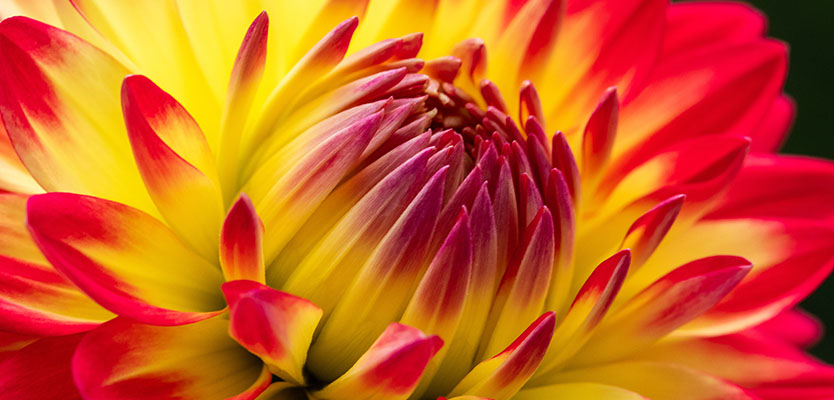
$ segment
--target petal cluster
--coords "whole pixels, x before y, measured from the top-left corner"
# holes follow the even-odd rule
[[[0,1],[0,364],[0,399],[375,399],[746,399],[823,398],[834,394],[834,370],[802,352],[820,336],[817,322],[794,307],[834,269],[834,163],[774,154],[790,126],[795,106],[781,91],[787,67],[785,45],[765,37],[764,18],[746,5],[655,0],[375,1],[112,2],[97,0],[34,2],[5,0]]]

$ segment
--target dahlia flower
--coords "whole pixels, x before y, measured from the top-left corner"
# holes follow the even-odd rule
[[[834,163],[775,154],[793,118],[793,102],[781,93],[787,65],[785,44],[766,38],[764,17],[737,3],[668,3],[663,0],[418,1],[414,0],[210,1],[3,0],[0,4],[0,96],[0,399],[378,399],[806,399],[834,397],[834,369],[803,353],[821,331],[816,321],[794,307],[830,273],[834,256]]]

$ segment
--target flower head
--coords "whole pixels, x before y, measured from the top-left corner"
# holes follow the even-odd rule
[[[832,369],[802,353],[819,331],[812,319],[792,308],[830,272],[834,255],[831,200],[834,165],[824,161],[774,155],[791,121],[794,105],[781,93],[786,67],[785,45],[765,38],[763,18],[746,6],[730,3],[667,4],[663,0],[395,1],[155,2],[57,1],[51,3],[3,2],[13,15],[0,22],[0,113],[3,123],[0,210],[0,388],[0,398],[171,399],[481,399],[601,398],[708,399],[805,397],[832,392]]]

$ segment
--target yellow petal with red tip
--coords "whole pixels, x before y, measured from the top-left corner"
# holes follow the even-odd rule
[[[123,78],[129,71],[110,56],[69,33],[33,20],[21,17],[13,17],[0,22],[0,86],[3,94],[0,98],[1,112],[6,130],[24,165],[43,188],[50,191],[68,191],[99,196],[124,203],[151,212],[155,209],[147,194],[132,158],[119,107],[118,88]]]
[[[251,137],[245,137],[244,154],[250,155],[256,145],[260,145],[262,140],[274,132],[277,125],[290,109],[289,105],[304,89],[340,62],[344,56],[358,23],[357,17],[352,17],[335,27],[304,55],[286,75],[270,94],[260,113],[261,117],[255,126]]]
[[[149,215],[125,205],[97,198],[65,193],[49,193],[30,197],[27,208],[27,224],[34,240],[49,261],[94,300],[115,313],[151,324],[172,325],[188,323],[208,318],[222,311],[226,305],[218,289],[222,283],[222,275],[217,268],[191,251],[163,224]]]
[[[726,294],[736,286],[752,267],[750,262],[740,257],[730,256],[714,256],[691,262],[678,268],[666,275],[631,299],[602,323],[593,336],[571,362],[572,365],[588,365],[624,357],[654,342],[698,316],[720,301]]]
[[[424,332],[438,335],[446,341],[451,340],[458,323],[466,298],[471,272],[471,262],[472,252],[470,240],[470,232],[467,213],[462,212],[456,224],[435,256],[420,282],[414,295],[407,306],[400,323],[414,327]]]
[[[265,67],[269,24],[269,19],[266,12],[262,12],[252,23],[246,33],[238,51],[229,81],[224,109],[221,121],[220,146],[217,155],[221,185],[224,191],[224,200],[232,197],[238,186],[238,170],[241,140],[240,132],[244,130],[251,113],[251,109],[259,88]]]
[[[435,334],[447,343],[451,343],[464,318],[464,307],[473,293],[469,283],[472,278],[472,247],[468,213],[463,209],[451,231],[438,251],[429,267],[421,280],[402,317],[400,323],[414,327],[428,334]],[[446,356],[447,346],[439,352],[424,373],[424,379],[415,391],[414,396],[422,396],[436,375],[442,362]]]
[[[685,195],[678,195],[670,198],[659,204],[634,221],[623,240],[621,248],[631,250],[634,269],[641,267],[658,246],[669,231],[680,211],[685,199]]]
[[[95,400],[111,400],[145,398],[169,400],[186,398],[211,400],[218,399],[252,400],[271,383],[271,376],[258,358],[248,353],[227,335],[228,322],[218,317],[186,325],[171,327],[152,326],[118,318],[88,333],[80,343],[73,358],[72,369],[76,384],[84,399]]]
[[[385,330],[388,323],[404,313],[414,288],[414,282],[424,271],[428,261],[427,250],[442,202],[446,172],[446,167],[437,172],[425,185],[378,244],[325,322],[310,351],[309,368],[321,379],[334,379],[347,370],[378,335]],[[363,320],[363,324],[357,325],[356,320]]]
[[[603,95],[597,107],[591,115],[585,127],[582,144],[582,160],[583,176],[592,179],[601,168],[605,165],[609,158],[615,142],[619,109],[619,102],[616,88],[609,88]]]
[[[356,163],[378,127],[382,116],[378,112],[335,133],[329,138],[317,146],[296,163],[292,164],[288,171],[270,184],[266,181],[251,182],[243,190],[251,195],[266,228],[267,234],[264,241],[264,256],[268,262],[272,260],[316,207]],[[271,173],[278,174],[284,171],[278,170]],[[263,194],[263,187],[270,188]],[[253,193],[249,188],[257,191]]]
[[[479,353],[479,358],[494,354],[514,340],[522,332],[521,328],[537,318],[544,308],[552,270],[554,255],[554,234],[552,217],[547,207],[542,207],[535,219],[530,223],[524,235],[523,243],[520,244],[512,263],[508,266],[495,298]]]
[[[259,356],[269,367],[273,373],[285,380],[299,384],[304,384],[303,368],[307,357],[307,352],[322,314],[321,309],[304,299],[275,290],[253,281],[239,280],[225,283],[222,288],[229,305],[230,315],[229,332],[232,337],[251,352]]]
[[[223,225],[220,238],[220,262],[224,276],[227,281],[243,279],[265,283],[265,268],[262,245],[264,230],[263,225],[255,210],[254,206],[248,196],[244,192],[230,210]]]
[[[403,400],[408,398],[418,383],[426,366],[435,354],[443,345],[443,341],[438,336],[428,336],[416,329],[402,324],[392,323],[353,366],[345,374],[312,395],[316,398],[324,400],[336,400],[348,398],[358,400]]]
[[[353,17],[357,17],[362,20],[369,4],[370,0],[327,0],[318,12],[313,22],[308,26],[306,31],[301,39],[297,44],[295,51],[295,59],[300,59],[319,40],[326,35],[331,28],[340,25],[338,24]]]
[[[537,319],[511,344],[503,351],[495,356],[478,364],[451,392],[451,396],[470,395],[486,397],[497,400],[507,400],[513,397],[524,385],[538,367],[546,352],[555,328],[555,314],[549,311]]]
[[[125,122],[136,162],[151,197],[162,215],[175,232],[207,259],[213,258],[217,251],[217,238],[223,214],[223,204],[213,156],[199,126],[182,106],[172,97],[144,76],[134,75],[126,78],[122,85],[122,106]]]
[[[558,325],[551,341],[550,348],[531,383],[539,383],[547,378],[548,373],[564,363],[580,349],[603,318],[617,295],[628,273],[631,256],[629,250],[624,250],[612,256],[596,267],[594,271],[579,291],[573,301],[563,320]]]
[[[313,245],[311,249],[303,255],[295,268],[282,271],[281,265],[271,266],[268,272],[268,282],[282,288],[288,292],[311,300],[328,314],[335,306],[375,247],[425,183],[425,167],[432,150],[427,149],[411,158],[398,167],[378,183],[342,217],[340,221]],[[386,213],[379,213],[379,210],[390,210]],[[284,274],[285,284],[280,278]]]
[[[555,250],[556,252],[547,303],[547,308],[554,311],[559,315],[563,315],[566,304],[569,299],[571,282],[575,273],[573,267],[574,249],[576,240],[577,218],[576,211],[570,191],[570,187],[565,175],[559,170],[554,168],[549,171],[543,192],[545,204],[553,213]]]
[[[448,344],[448,352],[432,382],[430,393],[446,393],[454,387],[473,365],[473,361],[488,317],[497,283],[496,268],[497,240],[495,222],[487,184],[484,182],[473,203],[469,221],[472,251],[471,272],[464,310],[454,337]]]
[[[591,399],[602,400],[648,400],[646,397],[622,388],[615,386],[592,383],[564,383],[566,384],[551,385],[526,389],[519,392],[513,399],[516,400],[531,400],[548,399],[571,400],[587,400]]]
[[[553,383],[587,382],[615,386],[641,395],[654,400],[748,400],[754,398],[744,390],[728,382],[676,364],[638,361],[627,361],[618,363],[605,364],[584,369],[565,372],[554,378]]]

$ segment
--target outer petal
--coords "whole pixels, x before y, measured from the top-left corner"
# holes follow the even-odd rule
[[[177,2],[172,1],[160,4],[139,2],[114,2],[95,0],[72,0],[73,4],[89,24],[123,53],[133,64],[184,104],[200,123],[205,132],[212,136],[208,142],[215,146],[221,108],[217,93],[213,89],[225,83],[229,75],[229,69],[223,70],[221,75],[208,80],[204,69],[195,56]],[[243,36],[247,22],[254,18],[259,9],[241,25],[236,24],[234,13],[228,13],[226,22],[240,30],[233,37],[236,41]],[[214,47],[203,43],[218,39],[216,35],[200,44],[199,48],[205,49]],[[233,61],[233,56],[229,55],[227,63]],[[154,21],[154,25],[145,22]],[[187,12],[185,20],[189,20]]]
[[[791,219],[834,220],[834,211],[830,206],[834,200],[834,188],[831,184],[834,179],[834,164],[830,161],[798,156],[764,155],[757,154],[749,157],[745,162],[744,166],[728,192],[708,215],[708,219],[750,218],[765,219]]]
[[[118,318],[88,333],[80,343],[72,361],[73,377],[84,399],[97,400],[111,400],[145,398],[164,399],[253,399],[270,384],[270,376],[259,360],[244,350],[227,335],[227,321],[216,318],[178,327],[156,327]]]
[[[219,290],[222,278],[219,270],[189,250],[159,221],[140,211],[124,205],[97,198],[63,193],[51,193],[31,197],[28,203],[28,227],[35,241],[51,263],[96,301],[115,313],[153,324],[182,324],[210,317],[224,308],[224,302]]]
[[[135,75],[126,77],[122,86],[122,108],[135,159],[149,193],[163,217],[180,237],[207,258],[214,257],[217,250],[217,238],[223,214],[223,202],[213,156],[200,128],[184,108],[172,97],[144,76]]]
[[[426,366],[434,355],[444,343],[438,336],[427,336],[418,330],[395,322],[389,326],[371,347],[356,363],[350,370],[320,391],[313,393],[315,397],[325,400],[350,398],[357,400],[387,400],[406,399],[415,388]]]
[[[747,331],[738,334],[709,338],[693,338],[671,339],[643,351],[639,356],[642,359],[681,364],[747,387],[753,387],[771,382],[808,377],[820,371],[832,368],[807,355],[793,345],[769,338],[757,332]]]
[[[2,57],[0,75],[2,118],[12,143],[29,171],[42,187],[51,191],[70,191],[99,196],[134,206],[147,211],[155,209],[143,187],[135,165],[130,155],[130,148],[118,108],[118,86],[128,71],[113,58],[71,34],[33,20],[21,17],[13,17],[0,22],[0,44]]]
[[[644,77],[654,65],[660,51],[665,23],[663,16],[666,11],[667,2],[662,0],[576,0],[567,2],[566,15],[554,54],[547,65],[545,79],[536,83],[538,87],[562,87],[566,90],[542,92],[542,101],[550,107],[545,111],[549,125],[565,129],[578,129],[592,110],[600,96],[607,87],[616,86],[624,92]]]
[[[663,337],[670,332],[703,313],[722,299],[729,291],[735,287],[752,267],[750,262],[740,257],[728,256],[715,256],[691,262],[674,270],[631,299],[600,326],[593,336],[571,363],[573,365],[587,365],[620,358],[637,351]]]
[[[666,58],[657,68],[650,82],[632,97],[624,99],[620,122],[621,134],[615,149],[615,155],[623,154],[627,149],[635,153],[649,154],[656,153],[658,149],[688,138],[719,133],[731,133],[737,135],[751,135],[782,90],[787,66],[786,45],[773,41],[760,40],[753,42],[722,46],[718,50],[704,49]]]
[[[789,224],[784,227],[787,234],[794,241],[789,248],[791,252],[787,254],[787,258],[770,265],[765,264],[735,289],[720,303],[700,318],[691,322],[683,329],[712,335],[733,332],[760,323],[781,312],[794,306],[814,290],[834,269],[834,230],[830,226],[811,223],[805,224]]]
[[[753,41],[762,38],[766,31],[766,18],[761,12],[746,4],[726,1],[728,2],[702,2],[674,3],[669,6],[666,14],[667,28],[664,38],[663,52],[666,56],[699,50],[705,47],[722,46]]]
[[[0,190],[11,192],[31,194],[39,193],[43,191],[39,184],[34,180],[20,160],[11,143],[7,134],[0,115]]]
[[[509,346],[500,353],[491,358],[480,363],[468,374],[461,381],[451,392],[450,396],[469,395],[486,397],[498,400],[504,400],[512,398],[535,372],[543,358],[550,342],[555,325],[555,314],[549,311],[535,321]]]
[[[5,400],[36,399],[43,400],[71,400],[82,399],[74,384],[70,364],[72,357],[77,345],[84,335],[74,335],[40,339],[18,351],[11,354],[11,356],[0,361],[0,385],[3,389],[0,393],[0,399]]]
[[[0,194],[0,256],[0,311],[0,330],[29,335],[63,335],[91,329],[100,323],[110,319],[113,315],[94,302],[76,286],[59,273],[45,260],[27,232],[25,222],[26,196],[7,194]]]
[[[12,352],[16,351],[30,344],[38,339],[37,337],[0,331],[0,360],[7,356]]]
[[[564,383],[566,384],[551,385],[523,390],[516,395],[513,399],[520,400],[534,400],[546,398],[565,400],[584,400],[588,399],[611,400],[646,400],[647,398],[625,389],[619,387],[601,384],[591,383]]]
[[[230,309],[230,335],[248,350],[257,355],[269,366],[272,372],[287,381],[303,384],[304,380],[302,369],[306,361],[308,348],[313,338],[313,334],[322,314],[321,309],[304,299],[277,291],[257,282],[241,280],[224,283],[223,287]]]
[[[792,309],[784,312],[753,328],[755,330],[767,336],[774,337],[802,348],[807,348],[818,342],[822,336],[823,330],[822,323],[815,317],[799,309]]]
[[[678,365],[652,362],[626,361],[587,368],[562,373],[552,381],[555,383],[586,382],[616,386],[642,395],[654,400],[745,400],[754,398],[742,389],[732,384],[711,376]]]

